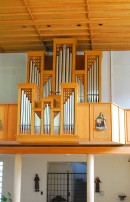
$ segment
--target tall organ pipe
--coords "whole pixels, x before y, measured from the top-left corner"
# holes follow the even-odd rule
[[[66,63],[66,44],[63,44],[63,63],[62,67],[63,65],[62,72],[62,83],[66,82],[65,81],[65,77]]]
[[[30,101],[27,96],[25,92],[23,91],[25,90],[22,90],[21,95],[21,113],[20,128],[20,133],[30,133],[31,115],[31,105]]]
[[[72,78],[72,55],[71,48],[69,47],[65,44],[61,45],[63,46],[58,47],[58,49],[56,59],[56,93],[61,91],[60,86],[61,82],[64,83],[66,83],[71,82]]]
[[[69,97],[64,104],[63,110],[64,109],[63,113],[64,117],[63,115],[64,119],[63,123],[64,125],[63,124],[64,128],[63,126],[64,129],[64,133],[67,134],[73,134],[74,132],[74,92],[72,92],[72,93]]]
[[[32,83],[36,83],[38,87],[39,86],[40,88],[40,73],[39,69],[35,66],[35,64],[31,58],[30,63],[30,67],[29,78],[29,82]]]
[[[50,134],[50,108],[49,104],[47,104],[45,105],[44,114],[44,133],[46,134]]]
[[[59,91],[61,91],[61,87],[60,86],[61,82],[62,70],[62,50],[60,50],[59,61],[59,80],[58,78],[59,84]]]
[[[67,84],[69,81],[69,76],[71,72],[69,72],[69,63],[70,59],[69,54],[69,47],[67,47],[66,60],[66,80],[65,80]]]
[[[59,56],[57,54],[56,59],[56,93],[59,93],[59,70],[58,66],[59,62]]]
[[[88,70],[88,102],[99,102],[99,65],[98,56],[93,62],[91,67]]]

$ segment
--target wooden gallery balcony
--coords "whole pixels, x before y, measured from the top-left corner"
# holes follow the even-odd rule
[[[0,140],[1,144],[18,144],[16,143],[25,144],[48,144],[53,145],[64,144],[68,145],[72,144],[76,145],[80,144],[91,145],[97,145],[95,144],[104,145],[115,145],[130,144],[130,128],[129,124],[130,118],[130,109],[125,110],[119,106],[115,104],[111,103],[79,103],[77,97],[77,83],[72,83],[70,88],[69,84],[64,84],[64,82],[61,86],[61,95],[51,95],[47,98],[43,98],[40,100],[38,100],[38,88],[33,84],[19,84],[19,93],[21,97],[20,104],[0,104]]]

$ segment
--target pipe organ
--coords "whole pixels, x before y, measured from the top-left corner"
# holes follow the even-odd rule
[[[97,102],[101,101],[101,83],[100,79],[101,75],[101,52],[95,51],[85,51],[84,54],[81,58],[84,60],[83,65],[78,61],[78,55],[76,55],[76,40],[69,38],[67,39],[54,39],[53,48],[53,59],[51,64],[45,63],[48,54],[46,55],[44,51],[30,52],[28,53],[27,74],[27,80],[26,84],[19,84],[18,109],[18,125],[17,134],[25,137],[27,135],[39,137],[39,135],[43,135],[41,137],[51,138],[58,137],[64,138],[65,135],[69,138],[73,138],[77,137],[77,104],[87,102]]]

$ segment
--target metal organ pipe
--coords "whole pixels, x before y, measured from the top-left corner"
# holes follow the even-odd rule
[[[51,88],[52,85],[52,79],[51,78],[49,79],[48,80],[44,86],[43,89],[43,97],[49,97],[47,96],[51,93],[52,87]]]
[[[54,134],[59,134],[60,132],[60,111],[54,118]]]
[[[88,84],[87,82],[88,86],[88,99],[87,97],[88,102],[99,102],[99,77],[98,79],[99,75],[99,64],[98,57],[96,57],[96,60],[95,58],[92,64],[90,68],[89,66],[88,73]]]
[[[71,93],[71,94],[64,104],[63,111],[64,109],[63,114],[64,116],[63,117],[64,121],[63,119],[64,130],[64,134],[73,134],[74,132],[74,92]]]
[[[29,77],[29,82],[32,83],[36,83],[39,88],[40,86],[40,72],[38,68],[36,66],[32,59],[30,61],[30,65],[29,70],[30,68]]]
[[[46,104],[44,110],[44,133],[46,134],[50,134],[50,111],[51,113],[50,108],[49,104]]]
[[[27,96],[24,90],[22,90],[21,95],[21,110],[20,114],[21,112],[20,125],[20,133],[28,133],[26,134],[30,133],[31,117],[31,105],[30,101]]]
[[[72,75],[71,76],[72,72],[71,73],[72,69],[72,56],[71,47],[70,47],[66,44],[64,44],[59,47],[57,47],[56,65],[56,93],[60,93],[60,86],[61,82],[64,83],[72,82],[71,81]]]
[[[96,62],[96,89],[97,97],[96,95],[97,99],[97,102],[99,102],[99,57],[97,57]]]
[[[59,70],[58,66],[59,62],[59,56],[56,56],[56,95],[59,91]]]
[[[76,82],[78,83],[79,87],[79,102],[84,102],[84,85],[80,79],[79,80],[78,76],[76,76]]]

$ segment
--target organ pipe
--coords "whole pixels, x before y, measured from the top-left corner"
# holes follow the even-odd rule
[[[43,97],[48,97],[52,90],[52,79],[51,78],[49,79],[48,80],[44,86],[43,89]]]
[[[50,117],[51,113],[49,104],[46,104],[44,110],[44,133],[46,134],[50,134],[50,119],[51,121]]]
[[[88,102],[99,102],[99,83],[98,85],[99,81],[99,59],[97,56],[93,61],[91,65],[92,66],[88,68],[88,76],[87,74],[88,82],[87,81],[88,88],[88,99],[87,97]]]
[[[71,82],[72,78],[72,54],[71,49],[67,44],[63,44],[63,45],[57,47],[56,65],[56,94],[58,91],[58,94],[61,90],[60,86],[61,82],[64,83],[66,83]]]
[[[74,92],[72,92],[70,96],[68,98],[64,104],[63,111],[63,120],[64,118],[63,122],[64,134],[73,134],[74,132]]]
[[[24,90],[22,90],[21,95],[21,110],[20,114],[21,112],[20,125],[20,133],[30,133],[31,117],[31,105],[30,101],[27,96]]]
[[[36,65],[35,64],[31,58],[30,63],[29,70],[30,68],[29,77],[29,83],[36,83],[39,88],[40,86],[40,72]]]
[[[79,102],[84,102],[84,85],[82,81],[80,80],[78,76],[76,76],[76,82],[78,83],[79,87]]]
[[[59,134],[60,132],[60,111],[54,118],[54,134]]]

